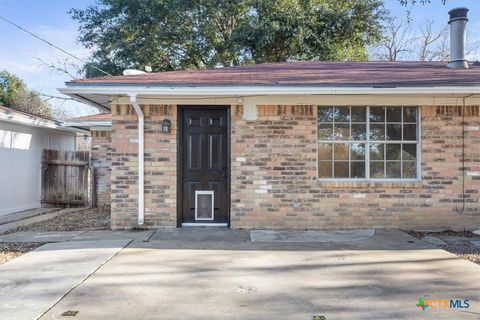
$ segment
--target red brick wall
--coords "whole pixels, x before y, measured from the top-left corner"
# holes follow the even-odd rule
[[[462,122],[458,107],[422,107],[422,181],[417,183],[326,183],[317,181],[316,144],[316,106],[258,106],[258,119],[254,121],[242,120],[242,106],[232,106],[231,154],[232,158],[231,211],[231,224],[233,228],[263,228],[326,229],[371,227],[464,228],[478,227],[480,223],[480,175],[480,120],[478,107],[468,107],[466,114],[466,210],[461,214],[456,213],[455,206],[461,207],[461,184],[462,180],[461,143]],[[146,115],[145,132],[145,224],[146,228],[162,226],[173,228],[176,224],[176,106],[144,105],[143,109]],[[132,108],[126,105],[119,105],[112,108],[112,226],[117,229],[137,227],[137,117]],[[161,121],[166,117],[172,121],[172,131],[168,134],[161,133]]]
[[[138,145],[138,123],[136,114],[132,107],[127,105],[117,105],[112,107],[112,216],[112,229],[128,229],[138,227],[144,228],[161,227],[176,227],[176,154],[177,150],[176,137],[176,107],[165,105],[141,105],[142,109],[145,115],[145,222],[143,226],[138,226],[137,222],[138,216],[138,159],[137,155]],[[161,132],[161,123],[167,117],[172,123],[171,132],[167,134]]]
[[[111,131],[91,131],[91,157],[92,165],[94,168],[94,176],[96,199],[97,206],[110,206],[110,183],[111,161]]]
[[[477,227],[480,223],[480,211],[479,196],[480,176],[474,176],[480,169],[480,137],[478,107],[468,107],[466,119],[466,165],[468,172],[465,182],[467,202],[465,213],[457,214],[454,206],[461,207],[461,134],[462,130],[458,107],[422,107],[422,181],[418,183],[318,183],[316,176],[316,106],[257,106],[258,118],[254,121],[241,120],[241,108],[235,108],[232,124],[232,197],[231,222],[233,228],[246,228],[327,229],[368,227],[435,228],[451,227],[460,228]]]

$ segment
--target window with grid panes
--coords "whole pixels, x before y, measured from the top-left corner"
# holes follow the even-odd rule
[[[328,107],[318,106],[317,123],[318,141],[318,179],[325,179],[417,179],[419,138],[418,107],[388,106],[334,106]]]

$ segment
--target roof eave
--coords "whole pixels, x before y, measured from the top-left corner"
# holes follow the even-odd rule
[[[78,128],[70,127],[65,127],[62,123],[58,123],[51,121],[45,120],[41,118],[28,117],[24,117],[17,115],[8,115],[0,112],[0,120],[3,121],[22,125],[27,126],[40,128],[57,131],[72,133],[82,132],[86,130]]]
[[[98,109],[99,111],[104,112],[110,112],[110,108],[85,97],[78,93],[74,93],[76,92],[74,91],[63,90],[67,88],[58,88],[57,90],[61,93],[70,97],[78,101],[94,107]]]
[[[264,85],[259,86],[255,85],[247,86],[194,86],[126,85],[87,85],[70,84],[65,88],[57,89],[62,93],[90,104],[93,103],[104,108],[104,106],[92,101],[86,101],[82,95],[89,94],[130,96],[131,95],[143,95],[147,96],[152,95],[185,96],[189,95],[204,96],[233,96],[266,95],[272,94],[277,95],[333,95],[338,94],[349,95],[347,94],[359,95],[386,94],[384,95],[402,94],[480,94],[480,84],[467,86],[463,85],[447,86],[376,86],[378,85],[361,87],[355,86],[314,86],[284,85],[280,86]]]

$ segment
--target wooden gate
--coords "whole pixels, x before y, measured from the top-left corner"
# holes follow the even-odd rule
[[[90,156],[88,151],[73,151],[43,150],[42,169],[42,203],[70,206],[88,206],[89,200],[90,162]]]

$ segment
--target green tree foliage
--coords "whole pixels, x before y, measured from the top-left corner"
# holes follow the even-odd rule
[[[193,69],[221,66],[232,66],[250,63],[277,62],[303,59],[314,60],[363,60],[367,58],[366,47],[379,39],[382,31],[381,24],[386,16],[382,0],[155,0],[97,0],[96,4],[84,10],[71,9],[72,17],[80,23],[80,42],[93,51],[90,61],[85,67],[87,77],[103,75],[90,66],[94,65],[112,74],[120,74],[126,68],[142,69],[151,65],[154,71]]]
[[[39,93],[33,90],[29,90],[24,82],[16,76],[4,70],[0,72],[0,104],[2,104],[13,109],[45,117],[52,117],[52,110],[50,105],[46,101],[42,99]]]

